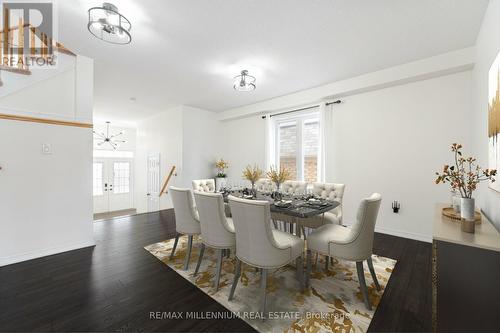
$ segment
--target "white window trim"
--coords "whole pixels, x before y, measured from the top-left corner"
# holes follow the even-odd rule
[[[288,122],[295,122],[297,129],[297,142],[296,153],[297,151],[296,168],[297,172],[296,179],[300,181],[304,181],[304,169],[305,155],[302,135],[304,126],[306,121],[314,120],[320,123],[319,107],[311,110],[307,110],[303,112],[297,112],[292,114],[280,115],[274,116],[274,130],[275,134],[274,136],[275,140],[274,144],[275,148],[274,165],[279,168],[280,162],[280,126]],[[320,164],[317,162],[317,175],[320,176]],[[318,143],[318,150],[317,155],[319,160],[320,150],[320,146]],[[317,139],[321,141],[321,138]]]

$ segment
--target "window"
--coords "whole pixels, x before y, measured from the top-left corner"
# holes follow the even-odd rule
[[[130,193],[130,162],[113,162],[113,173],[114,177],[113,188],[113,193],[115,194]]]
[[[93,163],[93,196],[102,196],[103,194],[103,163],[97,162],[99,163]]]
[[[317,112],[298,115],[278,118],[276,121],[276,161],[278,165],[289,169],[293,176],[291,180],[297,180],[311,182],[316,182],[318,178],[319,134],[319,117]]]

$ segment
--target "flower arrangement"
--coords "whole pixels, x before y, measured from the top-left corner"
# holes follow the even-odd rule
[[[280,169],[274,168],[276,167],[271,166],[269,172],[268,170],[267,175],[271,180],[271,181],[275,183],[278,190],[279,190],[281,184],[287,180],[291,179],[291,174],[290,170],[284,167],[280,167]]]
[[[252,166],[248,165],[243,171],[243,178],[249,181],[250,181],[251,185],[253,190],[256,182],[262,177],[263,173],[263,171],[256,165]]]
[[[216,161],[215,166],[218,172],[216,176],[218,178],[225,178],[226,176],[225,170],[228,169],[229,165],[228,162],[224,161],[222,158],[218,161]]]
[[[452,190],[459,192],[462,198],[466,198],[471,199],[473,193],[477,188],[478,184],[483,181],[488,181],[495,182],[495,177],[497,173],[497,170],[491,169],[483,169],[478,165],[476,163],[476,159],[472,157],[468,157],[466,158],[462,156],[462,145],[457,143],[452,143],[451,150],[454,154],[454,165],[444,165],[442,172],[436,172],[437,177],[435,181],[436,184],[445,183],[450,183]]]

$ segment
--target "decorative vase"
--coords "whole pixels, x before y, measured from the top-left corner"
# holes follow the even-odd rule
[[[251,186],[251,194],[255,200],[257,197],[257,191],[255,187],[255,183],[252,183]]]
[[[227,187],[227,179],[224,177],[216,177],[215,180],[216,186],[216,190],[218,193],[222,189]]]
[[[475,215],[475,199],[473,198],[461,198],[461,218],[467,221],[474,221]]]

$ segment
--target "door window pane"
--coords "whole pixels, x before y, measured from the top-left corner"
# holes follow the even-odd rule
[[[114,177],[113,184],[113,194],[130,193],[130,162],[113,162],[113,173]]]
[[[103,163],[93,163],[93,196],[99,196],[103,195]]]
[[[296,122],[289,122],[285,123],[281,123],[279,126],[279,163],[281,168],[286,168],[291,171],[292,179],[290,180],[296,180],[297,172],[297,140],[298,130]]]
[[[303,131],[303,139],[302,137],[304,156],[304,181],[311,182],[317,182],[318,163],[319,141],[319,123],[316,119],[311,121],[305,121]]]

